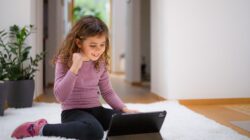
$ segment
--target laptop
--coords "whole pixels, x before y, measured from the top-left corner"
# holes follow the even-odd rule
[[[107,130],[106,140],[137,140],[141,139],[146,140],[163,140],[163,139],[160,133],[160,130],[165,119],[167,112],[165,111],[155,111],[157,112],[131,113],[125,113],[117,114],[113,115],[110,123],[108,131]]]

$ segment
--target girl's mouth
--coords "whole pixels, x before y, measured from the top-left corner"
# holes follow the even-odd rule
[[[95,57],[99,57],[99,54],[97,54],[91,53],[91,55]]]

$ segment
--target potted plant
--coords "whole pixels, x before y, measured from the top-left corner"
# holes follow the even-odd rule
[[[5,82],[1,80],[0,83],[0,92],[1,90],[0,95],[0,116],[3,116],[4,114],[5,105],[6,101],[6,95],[7,97],[6,93],[6,89]]]
[[[6,100],[7,95],[6,90],[6,84],[3,77],[4,77],[2,73],[3,72],[3,68],[1,64],[0,65],[0,116],[3,116],[4,114],[4,112]]]
[[[44,51],[38,54],[37,53],[35,57],[29,56],[29,55],[31,48],[32,47],[25,43],[27,43],[27,39],[32,32],[33,32],[34,28],[32,25],[28,26],[25,26],[21,28],[16,25],[14,25],[10,27],[9,32],[4,33],[9,35],[8,41],[6,42],[2,42],[5,54],[4,58],[6,63],[5,68],[7,75],[8,82],[6,83],[7,85],[8,99],[7,99],[9,108],[10,107],[20,108],[23,107],[31,107],[32,105],[34,93],[34,79],[35,73],[38,69],[37,70],[38,64],[38,62],[42,60],[44,55]],[[2,37],[1,40],[3,40]]]
[[[3,60],[2,62],[4,56],[0,50],[0,116],[3,116],[4,115],[4,111],[6,100],[7,93],[6,92],[6,85],[4,80],[6,79],[6,72],[4,68],[4,65]]]
[[[6,87],[7,73],[5,68],[7,64],[5,59],[7,58],[7,54],[4,53],[5,48],[6,50],[6,45],[4,43],[2,39],[6,37],[7,33],[4,32],[4,30],[2,31],[0,31],[0,116],[3,116],[4,114],[4,110],[6,102],[7,93],[6,91]]]
[[[3,79],[4,75],[3,77],[2,71],[3,73],[3,68],[1,64],[0,65],[0,116],[3,116],[4,114],[4,112],[6,100],[7,95],[6,90],[6,85],[4,80]]]

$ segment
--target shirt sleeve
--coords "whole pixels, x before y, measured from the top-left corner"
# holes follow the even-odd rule
[[[56,98],[59,102],[64,102],[70,94],[71,94],[74,87],[77,75],[76,75],[69,70],[65,65],[66,64],[61,63],[59,59],[56,63],[55,72],[54,90],[54,94]]]
[[[109,78],[108,72],[105,69],[104,71],[100,78],[99,82],[98,86],[99,84],[100,91],[102,96],[107,103],[114,109],[121,110],[124,106],[125,108],[125,104],[122,101],[114,91],[112,88]]]

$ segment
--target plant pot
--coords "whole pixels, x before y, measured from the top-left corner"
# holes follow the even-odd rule
[[[33,102],[34,92],[34,81],[33,79],[31,80],[26,80],[8,81],[7,83],[8,101],[8,106],[11,107],[18,108],[31,107]]]
[[[1,90],[0,95],[0,116],[3,116],[4,114],[5,105],[6,101],[7,94],[6,89],[7,89],[6,84],[6,82],[4,81],[0,81],[0,92]]]

